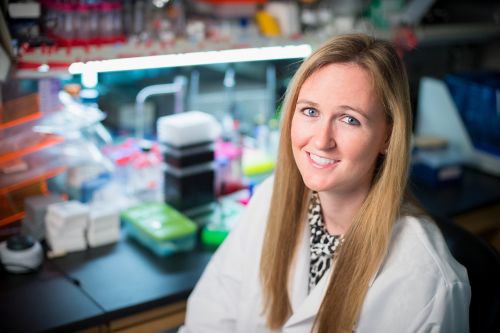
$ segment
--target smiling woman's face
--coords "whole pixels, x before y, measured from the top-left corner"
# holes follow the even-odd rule
[[[305,81],[300,90],[291,125],[291,141],[294,158],[306,186],[312,190],[320,192],[332,192],[344,194],[368,190],[373,176],[377,156],[385,150],[390,128],[374,89],[371,77],[368,72],[358,65],[350,63],[329,64],[316,71]]]

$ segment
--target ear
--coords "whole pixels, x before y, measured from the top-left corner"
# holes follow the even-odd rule
[[[385,138],[384,143],[381,147],[379,154],[384,155],[388,154],[387,153],[388,147],[389,145],[392,132],[392,125],[386,128]]]

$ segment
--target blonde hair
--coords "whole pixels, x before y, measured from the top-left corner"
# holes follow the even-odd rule
[[[305,186],[294,160],[291,147],[291,121],[301,86],[312,73],[331,63],[351,63],[359,65],[371,75],[377,94],[391,128],[387,153],[377,161],[377,166],[369,192],[345,237],[341,248],[336,256],[335,268],[314,324],[318,332],[351,332],[360,312],[370,281],[376,273],[386,253],[393,225],[400,214],[407,184],[411,128],[411,112],[406,71],[391,43],[360,34],[337,36],[327,42],[317,50],[300,66],[288,88],[283,107],[283,121],[278,162],[275,172],[274,188],[260,264],[261,279],[264,298],[264,310],[269,328],[276,329],[281,328],[292,313],[288,288],[292,261],[304,226],[310,192]]]

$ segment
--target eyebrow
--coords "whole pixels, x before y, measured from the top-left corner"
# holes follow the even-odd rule
[[[297,100],[296,104],[304,104],[311,105],[316,107],[320,105],[312,101],[305,99],[299,99],[301,100]]]
[[[367,114],[362,110],[358,108],[352,106],[346,105],[340,105],[338,108],[338,109],[356,112],[357,113],[367,119],[369,118]],[[300,99],[296,101],[297,106],[299,104],[304,104],[309,105],[314,107],[318,107],[320,105],[319,104],[310,100],[304,99]]]
[[[347,105],[342,105],[338,107],[340,108],[339,109],[352,111],[357,113],[361,115],[362,116],[367,119],[369,118],[366,112],[361,109],[357,108]]]

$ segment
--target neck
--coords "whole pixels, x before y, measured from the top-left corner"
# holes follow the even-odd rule
[[[362,204],[368,193],[368,188],[348,194],[344,193],[326,192],[319,192],[318,194],[320,199],[325,226],[329,234],[334,235],[344,235],[352,224],[355,216],[358,212]]]

